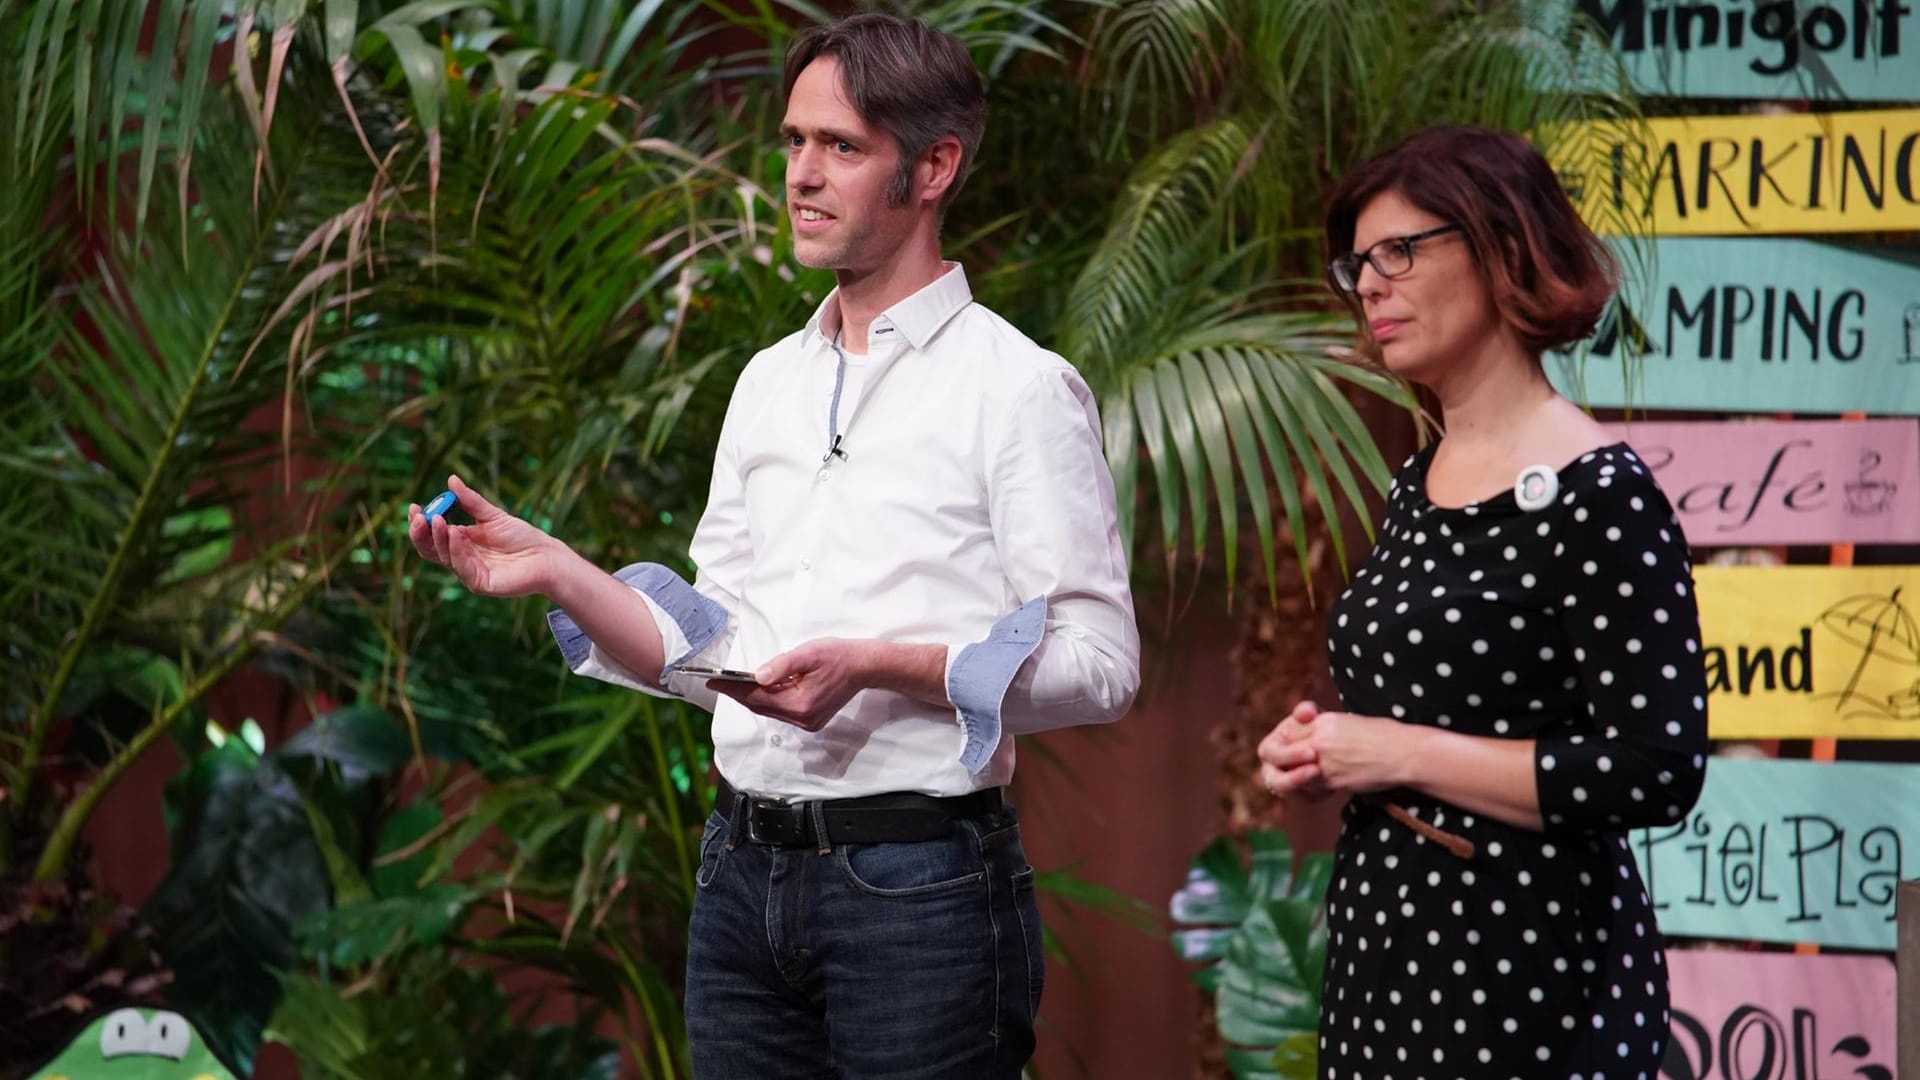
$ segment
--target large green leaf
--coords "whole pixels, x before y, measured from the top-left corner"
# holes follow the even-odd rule
[[[398,771],[408,760],[411,750],[406,731],[381,709],[359,704],[319,715],[278,750],[276,756],[283,761],[290,759],[304,760],[334,776],[345,785],[356,786],[370,779]]]
[[[1216,999],[1219,1028],[1224,1039],[1234,1044],[1264,1048],[1277,1046],[1294,1036],[1318,1031],[1321,980],[1325,961],[1326,933],[1318,903],[1303,901],[1272,901],[1257,905],[1228,941]]]
[[[1320,991],[1326,951],[1324,897],[1331,874],[1331,855],[1311,853],[1298,860],[1285,833],[1259,829],[1246,836],[1247,857],[1228,837],[1217,838],[1195,858],[1185,885],[1173,896],[1168,909],[1177,927],[1171,939],[1181,959],[1206,963],[1193,974],[1204,990],[1215,995],[1217,1024],[1227,1047],[1226,1060],[1235,1077],[1308,1080],[1315,1075],[1314,1049],[1320,1009]]]
[[[143,910],[176,976],[168,994],[195,1015],[216,1051],[249,1072],[260,1036],[278,998],[280,976],[295,964],[294,928],[301,920],[328,907],[331,891],[326,864],[317,850],[297,786],[273,764],[261,761],[235,741],[207,753],[168,789],[177,824],[170,841],[170,872]]]
[[[384,898],[411,896],[429,884],[428,873],[432,863],[432,854],[425,845],[445,819],[434,802],[423,799],[408,804],[387,818],[381,828],[370,879],[375,895]]]
[[[456,886],[438,885],[415,890],[407,895],[346,903],[329,910],[316,912],[298,928],[303,952],[331,967],[348,970],[412,948],[434,948],[458,927],[474,899],[471,892]]]

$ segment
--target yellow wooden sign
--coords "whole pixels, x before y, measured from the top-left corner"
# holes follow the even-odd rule
[[[1639,129],[1619,124],[1594,124],[1560,132],[1548,142],[1563,184],[1597,232],[1621,232],[1623,222],[1649,219],[1655,235],[1756,235],[1920,230],[1920,109],[1824,113],[1652,119]]]
[[[1888,739],[1920,738],[1920,567],[1701,567],[1695,569],[1709,692],[1709,730],[1714,738],[1830,737]]]

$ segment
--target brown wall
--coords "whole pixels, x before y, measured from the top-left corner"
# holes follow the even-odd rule
[[[1220,816],[1215,753],[1208,732],[1233,706],[1233,685],[1224,659],[1234,639],[1232,622],[1210,614],[1183,619],[1178,659],[1149,674],[1148,695],[1116,726],[1054,732],[1039,738],[1061,760],[1052,762],[1029,750],[1021,755],[1017,787],[1029,860],[1044,870],[1073,863],[1077,874],[1146,902],[1163,920],[1168,899],[1184,880],[1188,862],[1212,837]],[[1100,915],[1042,900],[1046,925],[1065,945],[1077,970],[1055,961],[1050,967],[1041,1012],[1039,1071],[1043,1079],[1192,1076],[1200,1047],[1200,994],[1162,932],[1148,933]],[[1155,646],[1146,644],[1144,664],[1156,664]]]

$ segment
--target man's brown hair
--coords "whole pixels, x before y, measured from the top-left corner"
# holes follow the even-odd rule
[[[983,84],[968,52],[960,40],[921,21],[879,13],[862,13],[825,25],[811,26],[794,38],[786,57],[782,93],[789,94],[802,71],[816,59],[832,55],[839,63],[841,79],[854,109],[865,121],[892,136],[900,152],[899,169],[886,191],[891,205],[904,207],[911,197],[913,168],[926,149],[941,138],[952,136],[961,143],[962,154],[955,180],[942,197],[941,210],[949,204],[964,180],[984,132],[986,107]]]

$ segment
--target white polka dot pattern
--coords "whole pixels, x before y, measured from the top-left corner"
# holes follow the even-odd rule
[[[1692,807],[1705,774],[1705,691],[1689,558],[1668,501],[1630,448],[1616,443],[1560,469],[1558,498],[1538,511],[1522,510],[1511,492],[1461,509],[1435,507],[1425,498],[1425,469],[1433,448],[1410,460],[1395,480],[1377,546],[1331,613],[1330,646],[1344,709],[1475,735],[1532,740],[1545,834],[1514,828],[1411,791],[1390,794],[1428,823],[1474,841],[1477,855],[1465,862],[1362,802],[1348,805],[1328,897],[1329,944],[1320,1034],[1322,1080],[1380,1080],[1385,1077],[1655,1077],[1667,1040],[1668,1002],[1662,942],[1623,830],[1677,821]]]

